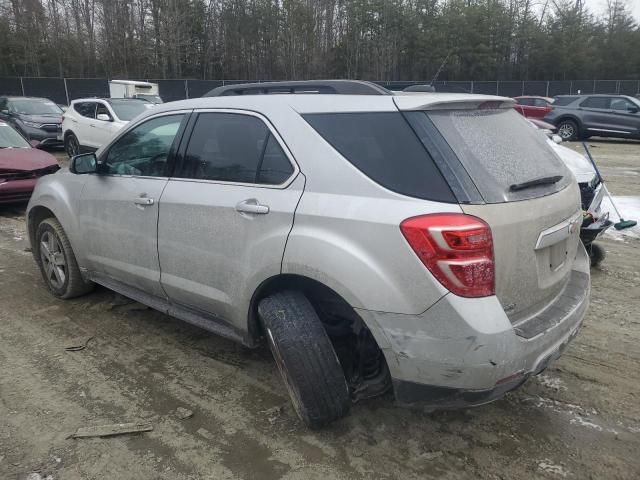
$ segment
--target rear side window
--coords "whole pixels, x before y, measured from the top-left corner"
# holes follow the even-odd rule
[[[518,104],[521,105],[531,106],[534,105],[534,99],[526,97],[524,98],[518,98],[517,101]]]
[[[558,96],[560,97],[555,97],[554,100],[553,105],[556,106],[564,106],[568,105],[572,103],[577,99],[580,97],[574,96]]]
[[[478,110],[449,110],[409,113],[417,120],[432,123],[446,141],[466,170],[487,203],[499,203],[534,198],[554,193],[564,188],[571,182],[572,176],[564,164],[547,143],[545,135],[535,129],[520,115],[514,109],[482,109]],[[558,179],[552,183],[545,182],[530,187],[526,186],[528,182],[537,182],[554,177]]]
[[[582,107],[590,108],[605,109],[609,109],[610,97],[589,97],[583,101],[580,105]]]
[[[424,199],[452,203],[456,201],[451,190],[430,156],[400,112],[388,112],[370,113],[361,113],[305,114],[303,118],[330,144],[347,160],[375,182],[388,189],[404,195]]]
[[[196,122],[186,151],[184,167],[179,177],[186,178],[269,185],[278,185],[284,183],[294,172],[293,166],[264,122],[254,116],[228,113],[200,113]]]

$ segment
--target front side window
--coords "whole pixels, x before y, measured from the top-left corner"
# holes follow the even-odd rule
[[[101,114],[106,115],[110,118],[112,117],[110,112],[106,105],[102,104],[103,103],[99,103],[97,104],[96,117]]]
[[[622,98],[612,98],[610,108],[617,111],[628,111],[631,109],[637,108],[638,107],[626,99]]]
[[[174,141],[184,118],[183,113],[155,118],[142,123],[126,133],[109,148],[105,160],[106,168],[104,174],[123,175],[163,177],[168,175],[167,164]]]
[[[230,113],[200,113],[196,122],[185,154],[185,163],[179,177],[186,178],[243,183],[274,185],[282,184],[290,177],[294,170],[284,152],[263,121],[256,117],[247,115]]]

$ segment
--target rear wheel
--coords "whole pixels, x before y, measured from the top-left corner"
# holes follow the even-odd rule
[[[301,420],[310,428],[318,428],[344,416],[348,413],[351,403],[349,391],[340,363],[329,338],[315,310],[305,295],[297,291],[284,291],[272,295],[262,300],[258,307],[258,312],[264,328],[269,346],[288,390],[294,409]]]
[[[566,141],[577,140],[579,131],[577,123],[575,121],[568,119],[563,119],[558,125],[557,131],[559,136]]]
[[[80,146],[77,137],[73,133],[69,133],[65,138],[64,142],[65,150],[67,154],[70,158],[76,155],[80,154]]]
[[[604,259],[606,255],[604,248],[597,244],[591,243],[588,249],[588,253],[590,258],[590,263],[591,267],[597,267]]]
[[[32,250],[43,277],[50,292],[57,297],[65,299],[82,295],[92,290],[93,284],[84,280],[81,274],[69,241],[62,227],[55,218],[47,218],[40,223],[36,229],[35,242]]]

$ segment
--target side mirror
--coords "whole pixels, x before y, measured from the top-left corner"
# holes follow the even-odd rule
[[[629,113],[638,113],[639,110],[640,112],[640,109],[637,107],[630,107],[627,109]]]
[[[8,109],[2,109],[1,111],[0,109],[0,113],[4,115],[9,115],[9,113]]]
[[[105,121],[109,122],[113,120],[112,119],[109,115],[101,113],[96,116],[96,119],[101,121]]]
[[[78,174],[82,174],[97,173],[98,167],[97,157],[96,157],[95,153],[85,153],[72,157],[69,169],[71,173]]]
[[[33,148],[37,148],[40,144],[40,141],[31,139],[33,140],[28,141]]]
[[[562,139],[559,135],[555,134],[550,138],[557,144],[563,143],[561,142],[563,141]]]

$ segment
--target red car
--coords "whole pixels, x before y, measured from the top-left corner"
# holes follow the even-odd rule
[[[34,147],[21,135],[9,125],[0,121],[0,204],[28,201],[38,179],[42,176],[55,172],[60,169],[57,160],[50,154]]]
[[[538,118],[543,118],[553,110],[553,99],[551,98],[535,96],[520,96],[513,99],[516,100],[517,104],[514,108],[525,117]]]

